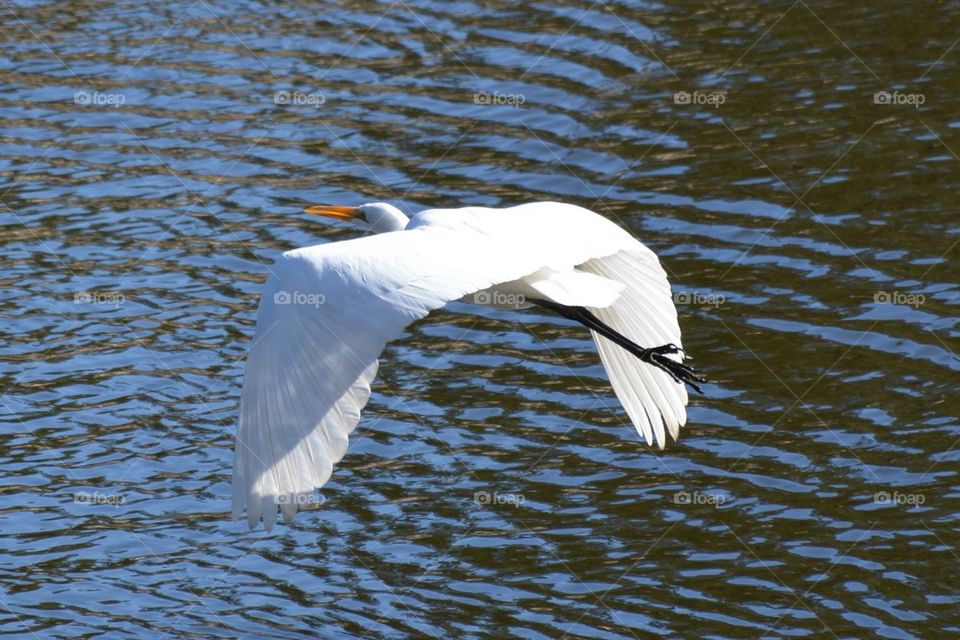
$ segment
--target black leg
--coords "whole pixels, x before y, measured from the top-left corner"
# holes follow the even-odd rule
[[[585,307],[564,305],[542,299],[527,299],[533,304],[555,312],[562,316],[575,321],[598,333],[626,350],[641,360],[666,372],[678,383],[685,383],[702,395],[701,383],[705,383],[706,379],[698,374],[694,368],[666,357],[666,355],[678,353],[683,350],[672,343],[652,348],[643,348],[604,323]]]

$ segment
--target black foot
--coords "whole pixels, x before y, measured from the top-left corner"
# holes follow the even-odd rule
[[[526,301],[556,312],[563,316],[576,321],[620,346],[643,361],[667,372],[676,382],[689,385],[702,395],[703,391],[699,383],[705,383],[706,379],[698,374],[694,368],[666,357],[668,355],[682,352],[682,349],[673,344],[669,344],[647,349],[641,347],[631,340],[605,324],[586,308],[565,305],[542,299],[528,298]]]
[[[639,357],[643,361],[648,363],[668,373],[678,383],[685,383],[702,395],[703,391],[700,384],[708,381],[697,373],[694,368],[666,357],[666,355],[679,353],[683,350],[672,343],[665,345],[643,350]]]

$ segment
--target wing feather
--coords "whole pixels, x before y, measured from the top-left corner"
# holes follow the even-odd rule
[[[348,435],[355,429],[368,398],[379,355],[388,341],[399,335],[408,324],[453,300],[497,284],[514,281],[545,268],[568,270],[593,258],[612,255],[634,240],[619,227],[582,208],[554,203],[541,203],[503,210],[473,208],[426,212],[415,217],[406,230],[300,249],[282,254],[272,269],[261,298],[254,343],[247,357],[235,454],[232,509],[236,518],[245,510],[251,527],[261,520],[271,529],[278,507],[288,521],[327,479],[348,448]],[[575,231],[587,224],[587,233]]]
[[[590,260],[579,268],[605,277],[618,280],[626,285],[625,291],[615,303],[607,307],[591,309],[599,319],[645,348],[672,343],[682,348],[678,319],[667,276],[654,253],[634,240],[634,246],[617,254]],[[598,334],[593,333],[594,341],[615,392],[638,431],[649,444],[656,443],[662,448],[666,443],[665,429],[676,440],[679,435],[679,430],[686,422],[687,391],[684,385],[675,382],[667,373],[640,361]],[[683,360],[678,353],[673,358]]]

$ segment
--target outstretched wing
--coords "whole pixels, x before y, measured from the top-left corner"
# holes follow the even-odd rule
[[[271,529],[278,507],[288,521],[297,512],[298,504],[329,479],[333,465],[341,459],[367,400],[381,350],[411,322],[464,295],[530,275],[544,268],[568,270],[593,258],[611,255],[635,241],[617,226],[577,206],[543,203],[534,210],[520,206],[515,210],[468,209],[428,212],[414,218],[407,230],[285,252],[277,261],[262,294],[254,342],[247,359],[235,455],[233,502],[235,518],[246,508],[251,528],[261,519]]]
[[[597,275],[617,280],[626,286],[622,294],[612,305],[591,310],[602,322],[646,348],[672,343],[682,348],[678,318],[667,276],[654,253],[636,240],[632,247],[609,256],[592,259],[579,268]],[[675,440],[679,437],[679,430],[686,422],[687,389],[674,381],[668,373],[645,363],[596,333],[591,333],[615,393],[638,431],[649,445],[655,442],[663,449],[667,441],[664,427]],[[682,362],[682,354],[667,356]]]

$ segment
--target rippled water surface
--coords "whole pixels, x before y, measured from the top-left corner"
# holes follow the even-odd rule
[[[922,638],[960,635],[958,324],[960,213],[960,4],[953,2],[478,2],[0,2],[0,282],[0,447],[0,630],[23,637],[127,637]],[[647,449],[613,397],[587,333],[565,321],[532,312],[499,312],[456,304],[414,325],[386,351],[370,405],[319,506],[268,534],[229,519],[229,484],[244,358],[253,332],[258,296],[271,261],[285,249],[356,235],[299,212],[304,203],[388,200],[411,210],[471,204],[501,206],[542,199],[574,201],[621,223],[660,254],[676,291],[686,346],[713,382],[692,404],[682,440],[661,452]]]

